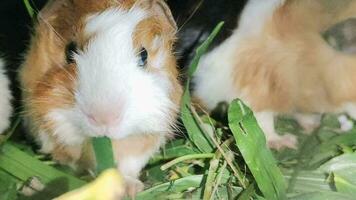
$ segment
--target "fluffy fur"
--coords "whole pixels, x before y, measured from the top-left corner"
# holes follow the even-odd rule
[[[211,110],[220,100],[229,102],[234,98],[241,98],[254,110],[261,126],[266,132],[267,139],[271,147],[279,148],[285,146],[294,148],[296,140],[290,135],[280,136],[274,131],[273,118],[277,113],[292,114],[297,112],[303,115],[313,113],[351,111],[344,106],[349,103],[353,105],[356,100],[355,80],[356,70],[356,59],[354,55],[340,53],[329,46],[322,37],[321,33],[333,25],[356,15],[356,1],[340,0],[274,0],[261,2],[257,0],[250,0],[242,14],[239,22],[239,26],[231,37],[203,58],[196,75],[195,80],[196,85],[195,94]],[[299,116],[301,122],[313,121]],[[271,113],[266,117],[265,112]],[[306,123],[308,127],[311,123]]]
[[[12,112],[12,108],[11,101],[12,97],[11,92],[9,86],[9,80],[5,73],[4,66],[4,62],[0,57],[0,97],[1,95],[0,102],[0,134],[1,134],[9,127],[10,123],[10,119]]]
[[[107,136],[111,138],[114,144],[114,151],[119,164],[118,168],[126,178],[128,187],[128,193],[133,195],[137,190],[142,189],[142,185],[137,178],[141,170],[155,151],[163,144],[172,131],[178,111],[182,90],[178,80],[178,72],[176,68],[176,61],[172,51],[176,29],[169,10],[163,1],[159,0],[121,1],[61,1],[51,1],[39,15],[40,19],[27,56],[21,72],[21,80],[24,91],[26,114],[32,133],[42,146],[42,151],[51,154],[57,160],[62,163],[86,168],[87,163],[93,167],[91,151],[87,144],[90,137]],[[65,51],[66,45],[74,41],[77,45],[77,52],[73,54],[73,63],[66,63]],[[141,48],[146,48],[148,54],[147,65],[139,66]]]

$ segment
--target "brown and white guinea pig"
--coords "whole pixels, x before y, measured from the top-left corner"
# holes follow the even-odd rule
[[[0,102],[0,134],[4,133],[5,130],[9,127],[10,123],[10,118],[12,114],[13,109],[11,103],[12,97],[9,85],[10,85],[10,81],[5,72],[5,64],[4,60],[0,57],[0,97],[1,95]]]
[[[274,128],[274,117],[279,114],[295,114],[298,121],[305,127],[318,126],[320,113],[327,112],[346,112],[356,120],[356,55],[340,52],[331,47],[322,37],[322,33],[335,24],[356,16],[356,0],[270,0],[266,1],[250,0],[242,12],[238,27],[234,31],[233,35],[216,48],[203,57],[195,77],[195,96],[209,109],[214,108],[218,102],[224,101],[229,102],[236,98],[241,98],[252,108],[258,121],[265,132],[269,146],[273,148],[289,147],[296,148],[296,138],[292,135],[288,134],[281,136],[277,134]]]
[[[42,152],[51,154],[55,160],[65,164],[80,166],[87,162],[84,158],[87,153],[85,145],[90,137],[105,136],[112,138],[115,156],[118,163],[118,168],[125,177],[130,191],[141,189],[142,184],[138,180],[139,173],[153,154],[171,133],[178,113],[182,89],[179,80],[173,48],[177,28],[167,4],[162,0],[53,0],[48,3],[38,16],[38,22],[20,74],[25,104],[25,120],[36,140],[40,143]]]

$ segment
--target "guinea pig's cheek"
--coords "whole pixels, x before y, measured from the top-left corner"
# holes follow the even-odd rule
[[[157,76],[152,79],[151,86],[146,95],[145,102],[146,105],[141,107],[140,108],[142,114],[141,119],[141,123],[137,125],[139,130],[145,132],[162,132],[166,131],[169,125],[167,121],[169,117],[170,110],[172,106],[172,103],[169,98],[169,93],[170,83],[166,79],[159,76]],[[138,103],[139,105],[143,105],[142,103]]]
[[[53,135],[54,135],[58,138],[61,143],[68,145],[78,145],[82,143],[85,138],[85,137],[82,133],[80,126],[80,117],[76,111],[75,109],[54,109],[49,112],[46,117],[49,122],[51,122]]]
[[[162,92],[163,93],[167,95],[168,95],[170,91],[171,91],[173,87],[172,84],[168,78],[167,79],[168,75],[165,71],[159,70],[161,71],[156,72],[152,74],[151,73],[151,77],[152,83],[154,88],[156,88]]]

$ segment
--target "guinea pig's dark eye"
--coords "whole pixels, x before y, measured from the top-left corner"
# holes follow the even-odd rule
[[[72,41],[73,42],[71,42],[66,45],[65,52],[66,60],[68,64],[76,62],[75,61],[73,57],[74,53],[78,52],[77,51],[77,45],[76,43]]]
[[[140,67],[145,67],[147,63],[148,54],[146,49],[144,48],[143,47],[140,51],[139,55],[139,59],[138,64]]]

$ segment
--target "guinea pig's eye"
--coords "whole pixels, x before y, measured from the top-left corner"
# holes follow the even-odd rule
[[[72,41],[73,42],[71,42],[66,45],[65,52],[66,60],[68,64],[74,63],[75,61],[73,57],[74,53],[78,52],[77,51],[77,45],[76,43]]]
[[[145,67],[147,63],[148,54],[146,49],[144,48],[143,47],[140,51],[139,55],[139,59],[138,64],[140,67]]]

